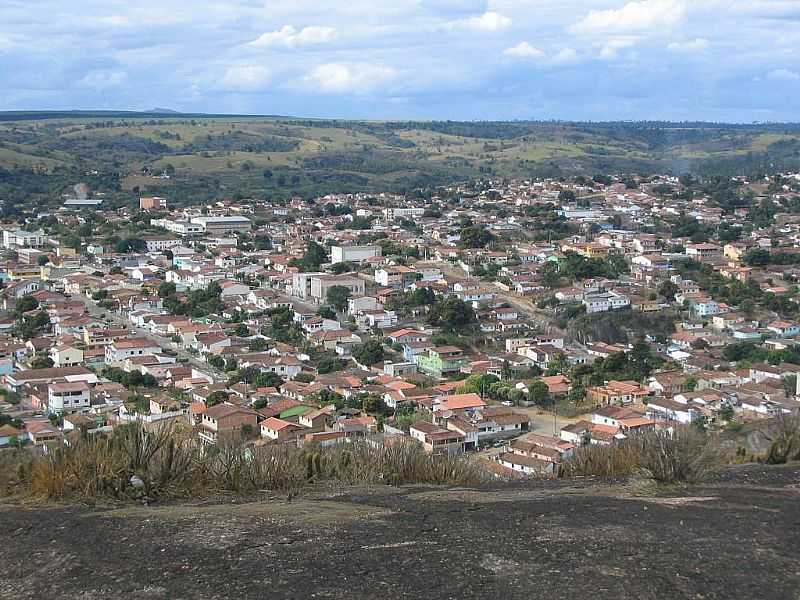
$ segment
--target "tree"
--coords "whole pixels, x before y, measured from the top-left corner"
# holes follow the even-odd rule
[[[164,282],[159,285],[158,292],[158,296],[161,298],[167,298],[176,295],[176,285],[171,282]]]
[[[347,365],[346,361],[336,357],[324,357],[317,363],[317,370],[320,375],[343,370]]]
[[[380,340],[375,339],[371,339],[364,343],[357,345],[353,350],[353,356],[359,363],[367,366],[371,366],[384,360],[384,349]]]
[[[14,312],[18,316],[30,311],[37,309],[39,307],[39,303],[34,297],[30,296],[25,296],[19,299],[16,303]]]
[[[52,367],[54,363],[52,359],[46,356],[38,356],[31,360],[30,365],[31,369],[41,369],[48,368]]]
[[[115,245],[115,249],[117,253],[145,252],[146,248],[146,242],[139,238],[120,239]]]
[[[46,255],[42,255],[37,257],[37,265],[42,266],[46,265],[49,261],[49,257]]]
[[[429,311],[428,318],[429,323],[434,326],[439,326],[448,331],[456,331],[466,329],[474,326],[477,322],[477,318],[474,311],[471,306],[456,296],[450,296],[442,302],[435,303]]]
[[[223,403],[228,400],[229,395],[226,391],[222,390],[218,390],[209,395],[206,399],[206,406],[211,407]]]
[[[464,248],[483,248],[494,239],[493,234],[483,227],[476,225],[471,225],[462,229],[460,235],[460,245]]]
[[[666,299],[669,302],[673,302],[675,299],[675,295],[679,292],[679,288],[676,284],[669,280],[662,283],[658,290],[659,295]]]
[[[347,307],[349,298],[351,297],[351,291],[347,286],[335,285],[328,289],[326,296],[327,302],[339,312],[343,312]]]
[[[233,331],[233,335],[240,337],[250,337],[250,331],[246,324],[240,322]]]
[[[549,404],[551,400],[551,398],[548,386],[542,381],[539,380],[532,383],[529,389],[529,400],[540,406],[545,406]]]

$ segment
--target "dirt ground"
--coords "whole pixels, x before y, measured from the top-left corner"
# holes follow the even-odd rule
[[[0,505],[0,527],[4,540],[0,547],[0,599],[223,599],[287,598],[374,599],[525,599],[549,597],[635,599],[800,598],[800,557],[796,549],[800,531],[800,466],[777,468],[750,466],[730,470],[703,485],[662,489],[649,482],[579,480],[506,484],[475,488],[402,487],[320,488],[291,500],[276,495],[244,501],[225,497],[201,503],[152,506],[125,505],[100,507]]]

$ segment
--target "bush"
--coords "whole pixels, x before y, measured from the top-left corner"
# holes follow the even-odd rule
[[[722,452],[708,436],[689,426],[680,426],[671,433],[660,431],[630,437],[619,443],[606,446],[592,445],[578,449],[573,456],[562,464],[561,476],[622,476],[644,473],[661,483],[689,482],[700,481],[714,468],[728,462]]]
[[[800,460],[800,414],[795,413],[791,415],[781,415],[775,418],[762,434],[769,444],[765,461],[769,464],[783,464],[792,460]]]
[[[375,483],[392,484],[419,483],[460,485],[484,482],[488,477],[480,466],[463,458],[427,455],[415,442],[402,442],[387,448],[357,442],[323,450],[314,447],[299,449],[291,445],[250,446],[240,442],[207,447],[169,426],[149,432],[138,424],[119,427],[110,435],[81,435],[69,446],[60,447],[25,464],[15,485],[38,497],[53,500],[65,499],[91,501],[102,498],[129,499],[140,497],[155,498],[181,498],[206,496],[225,491],[247,494],[265,490],[276,490],[296,494],[311,480],[328,479],[345,483]]]

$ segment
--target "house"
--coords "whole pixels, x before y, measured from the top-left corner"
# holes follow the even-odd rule
[[[222,403],[208,408],[202,416],[199,437],[202,442],[209,444],[216,444],[222,441],[239,439],[245,434],[248,428],[256,432],[257,422],[257,412],[241,407],[226,403]]]
[[[421,354],[416,357],[416,362],[420,371],[432,377],[441,378],[450,374],[455,373],[461,370],[465,363],[463,352],[460,348],[452,346],[439,346],[428,350],[427,354]]]
[[[51,348],[49,352],[49,356],[53,362],[53,366],[57,368],[78,366],[82,364],[84,360],[84,352],[79,348],[68,345],[59,345]]]
[[[623,405],[641,401],[650,394],[648,390],[643,388],[640,384],[634,381],[616,381],[612,380],[601,386],[596,386],[587,388],[586,393],[586,399],[601,406],[612,404],[618,404]]]
[[[557,463],[521,454],[510,452],[502,452],[496,456],[494,460],[503,467],[527,476],[547,476],[552,477],[557,474]]]
[[[266,439],[281,443],[294,442],[305,428],[301,425],[275,417],[270,417],[260,423],[261,436]]]
[[[53,383],[48,386],[47,407],[48,414],[58,414],[76,412],[88,410],[91,404],[90,387],[85,382],[80,381],[72,383]]]
[[[375,281],[379,286],[404,289],[411,285],[419,277],[414,269],[401,265],[395,265],[393,266],[385,266],[378,269],[374,272]]]
[[[486,406],[486,404],[477,393],[468,393],[464,394],[454,394],[435,398],[433,407],[434,411],[463,410],[481,408]]]
[[[97,376],[91,371],[81,366],[70,367],[35,369],[15,372],[5,376],[5,385],[11,391],[18,392],[23,386],[27,385],[31,386],[39,384],[47,384],[59,382],[69,382],[84,381],[87,383],[92,384],[97,382]]]
[[[409,427],[409,435],[416,440],[422,445],[426,452],[434,454],[459,454],[464,452],[464,435],[456,431],[443,428],[426,421],[417,421]]]
[[[783,338],[796,337],[800,332],[800,324],[792,322],[782,321],[778,320],[772,322],[767,325],[768,330]]]
[[[105,363],[108,365],[117,365],[134,356],[141,356],[147,354],[156,354],[160,353],[161,349],[159,345],[144,338],[126,338],[113,341],[109,344],[105,346]]]

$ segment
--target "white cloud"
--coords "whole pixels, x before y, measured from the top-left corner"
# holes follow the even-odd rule
[[[279,30],[265,33],[260,36],[247,45],[256,47],[272,47],[279,46],[290,47],[321,44],[332,41],[336,36],[336,29],[329,27],[315,26],[311,26],[298,30],[291,25],[285,25]]]
[[[583,34],[601,34],[625,32],[642,32],[674,25],[682,19],[686,10],[682,0],[643,0],[627,3],[621,9],[598,10],[592,10],[581,20],[573,25],[569,29],[572,33]]]
[[[267,68],[261,65],[255,64],[244,64],[240,65],[234,65],[227,68],[219,82],[217,87],[224,90],[233,91],[241,91],[245,92],[262,90],[269,82],[271,78],[271,74]]]
[[[564,48],[551,58],[551,63],[558,65],[561,64],[567,64],[577,62],[579,57],[577,51],[572,48]]]
[[[534,59],[545,58],[545,53],[541,50],[532,46],[526,41],[523,41],[515,46],[505,49],[502,53],[506,56],[517,58]]]
[[[767,79],[771,80],[780,81],[796,81],[800,80],[800,73],[790,70],[781,68],[770,71],[767,75]]]
[[[119,87],[127,82],[128,78],[127,73],[123,71],[102,70],[88,72],[84,77],[79,80],[79,84],[84,87],[96,90],[105,90]]]
[[[364,63],[330,63],[316,66],[303,80],[303,87],[311,91],[317,91],[333,94],[347,93],[356,95],[368,93],[385,84],[396,77],[396,71],[389,67]]]
[[[667,50],[673,52],[692,52],[706,50],[710,45],[709,39],[703,38],[695,38],[697,39],[681,42],[673,42],[667,45]]]
[[[512,19],[499,13],[492,11],[487,11],[481,15],[454,21],[449,24],[451,28],[457,28],[483,32],[493,32],[508,28],[512,25]]]
[[[604,43],[600,51],[599,57],[604,60],[612,60],[617,58],[620,50],[634,46],[637,42],[637,38],[626,37],[617,38],[608,40]]]

